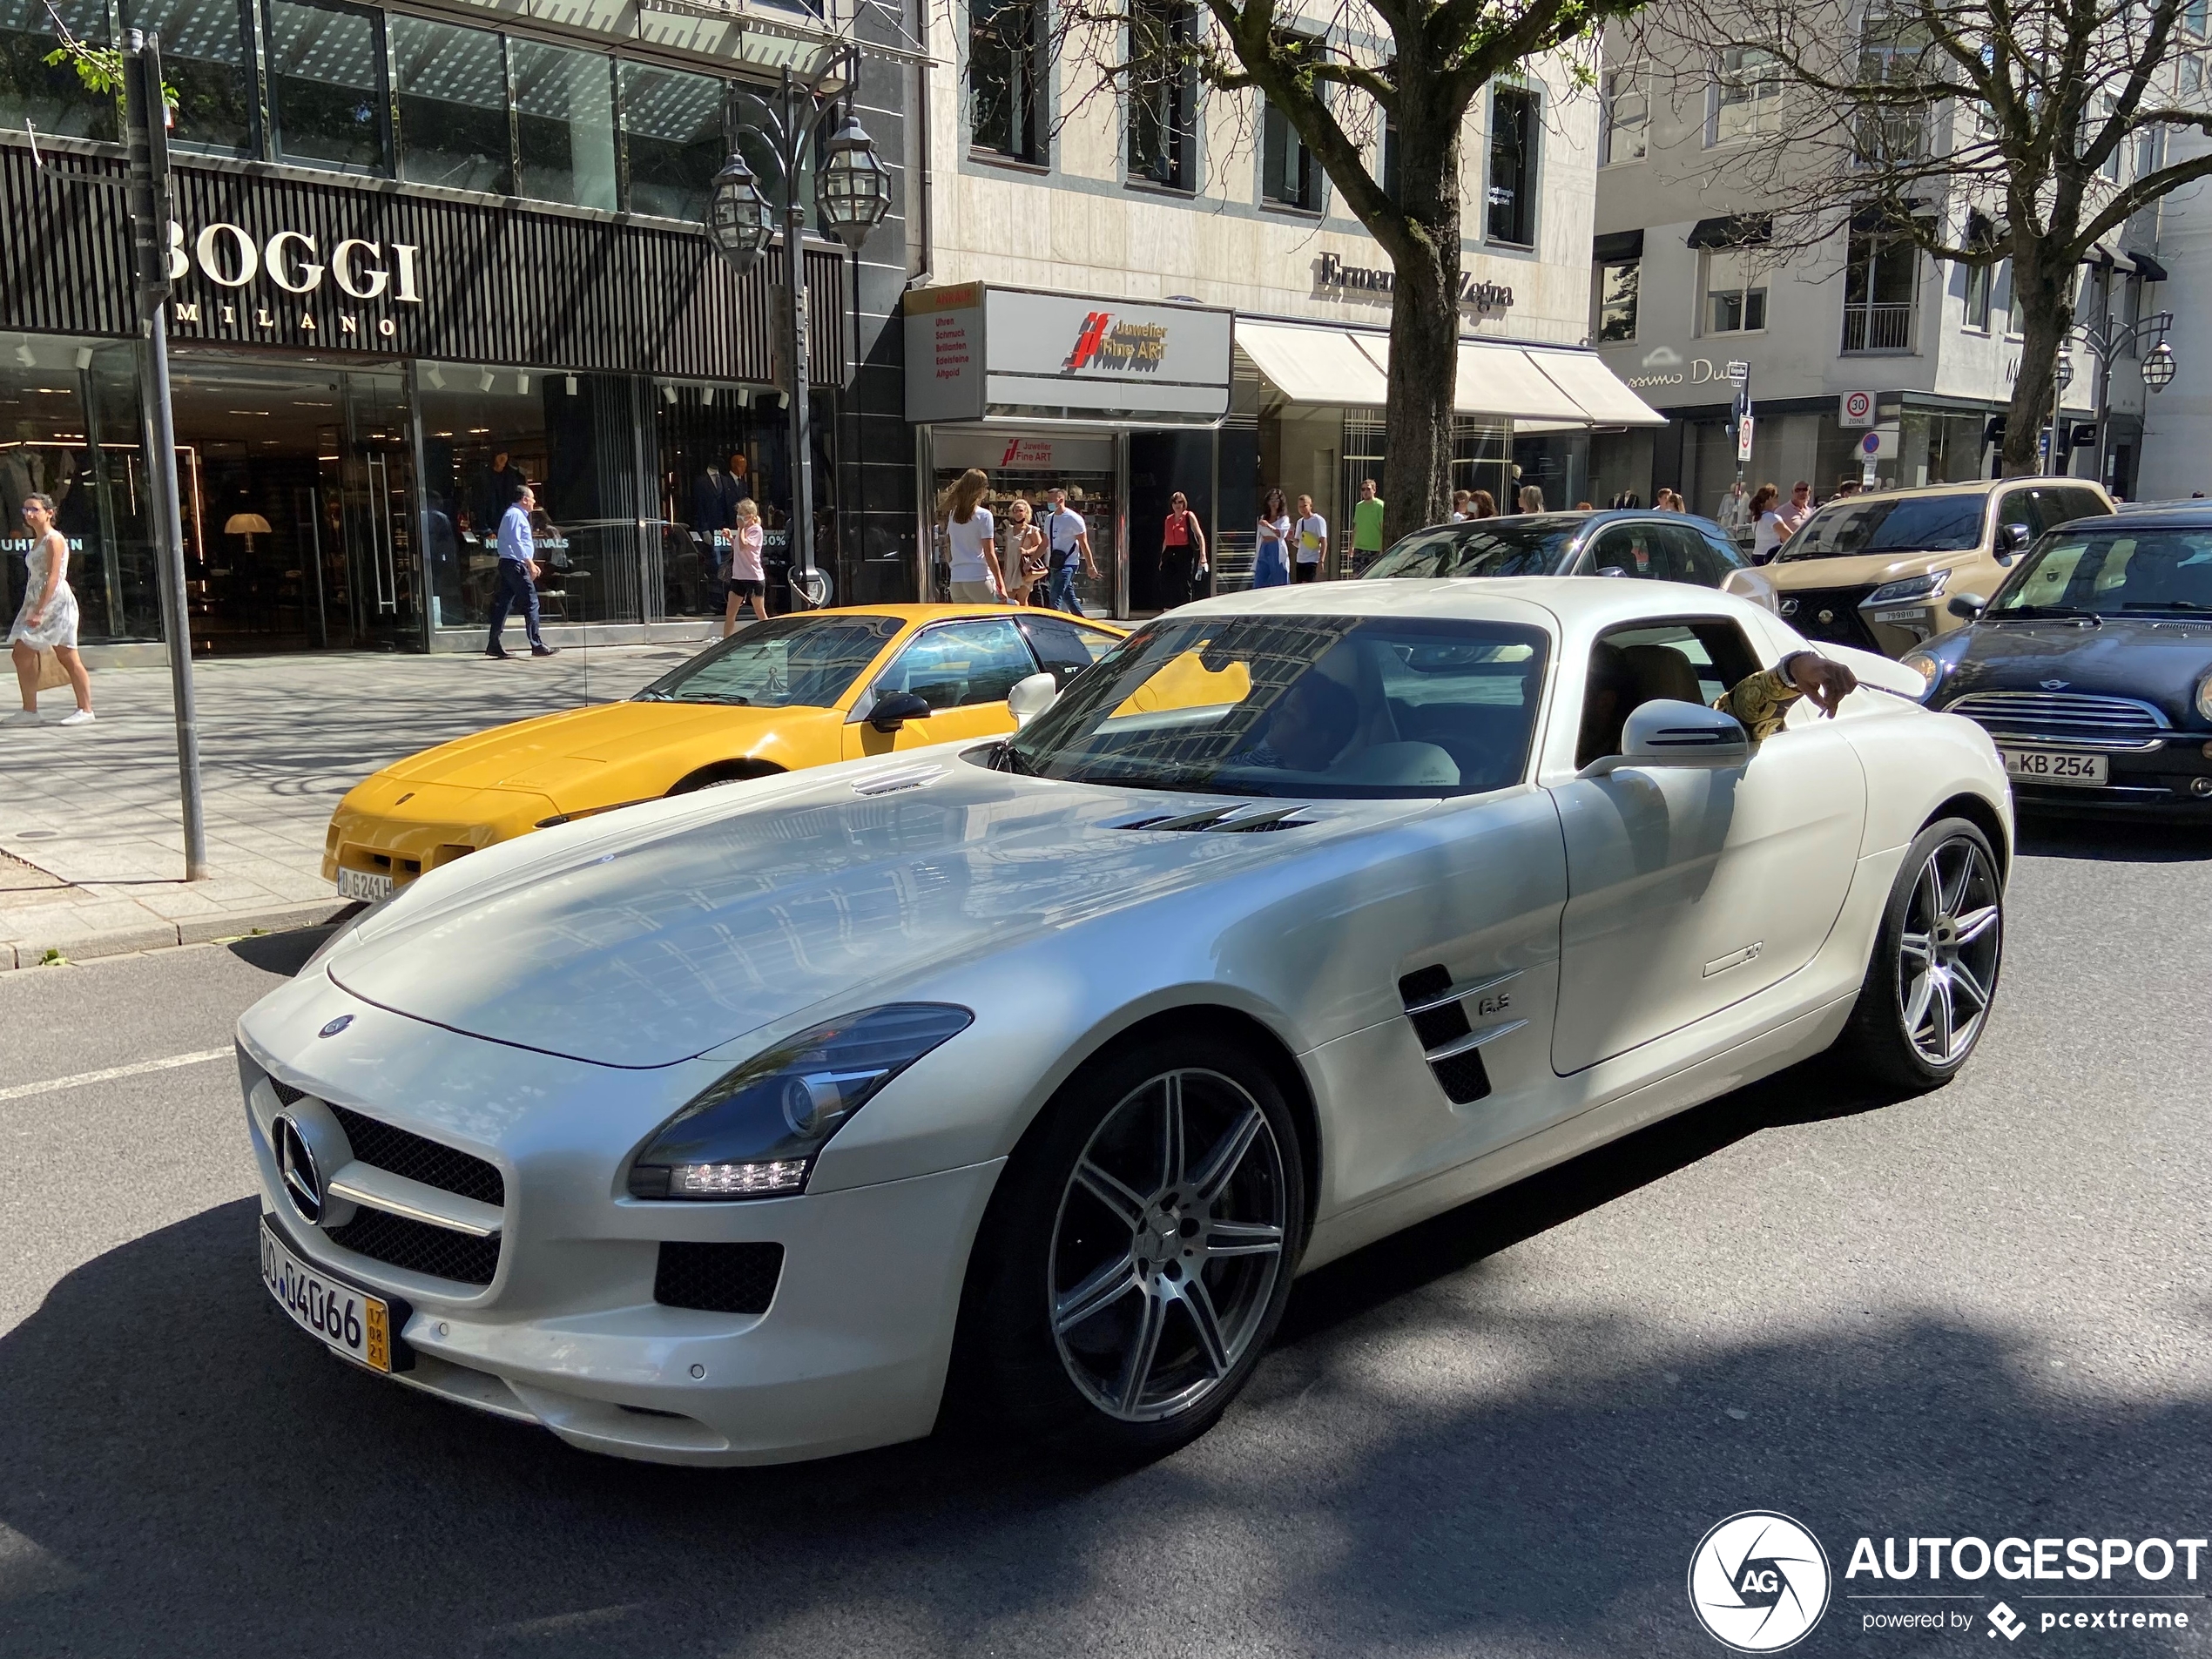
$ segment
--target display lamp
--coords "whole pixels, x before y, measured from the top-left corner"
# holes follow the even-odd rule
[[[711,183],[706,220],[707,233],[719,252],[739,272],[748,269],[766,248],[773,234],[771,209],[743,157],[733,152]]]
[[[2141,374],[2144,383],[2154,392],[2161,391],[2174,381],[2177,370],[2175,355],[2169,343],[2161,341],[2147,355],[2141,368]]]
[[[829,142],[818,172],[816,207],[819,226],[856,252],[891,209],[889,172],[856,115],[848,110],[844,125]]]

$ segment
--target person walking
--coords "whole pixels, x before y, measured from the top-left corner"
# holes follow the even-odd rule
[[[1381,553],[1385,503],[1378,494],[1377,480],[1367,478],[1361,481],[1359,499],[1353,504],[1352,547],[1352,575],[1357,576],[1372,560]]]
[[[1255,589],[1290,584],[1291,579],[1289,552],[1293,529],[1281,488],[1271,486],[1265,496],[1258,522],[1252,585]]]
[[[944,521],[948,542],[951,597],[955,603],[982,604],[1001,600],[1005,588],[995,553],[995,526],[993,515],[980,503],[988,489],[988,478],[981,469],[970,469],[961,474],[947,492]]]
[[[1294,529],[1296,549],[1296,582],[1309,583],[1318,579],[1326,556],[1329,532],[1326,520],[1316,511],[1311,496],[1300,494],[1296,500],[1297,520]]]
[[[1007,599],[1015,605],[1029,605],[1046,573],[1043,533],[1032,519],[1032,507],[1026,498],[1017,497],[1008,503],[1006,522],[1001,525],[997,551],[1001,571],[1008,583]]]
[[[1543,493],[1540,486],[1527,483],[1521,488],[1518,496],[1519,511],[1522,514],[1541,513],[1546,510]]]
[[[1092,581],[1099,580],[1099,572],[1093,556],[1087,521],[1069,507],[1066,489],[1056,486],[1048,492],[1049,512],[1044,528],[1048,546],[1048,598],[1050,607],[1077,617],[1083,614],[1075,587],[1078,560]]]
[[[1715,516],[1716,522],[1740,543],[1751,529],[1752,520],[1749,509],[1749,498],[1743,482],[1739,479],[1731,483],[1720,500]]]
[[[77,707],[58,723],[68,726],[93,722],[89,677],[78,651],[78,607],[66,577],[67,541],[54,526],[55,500],[45,493],[32,493],[24,497],[20,511],[31,543],[27,557],[28,584],[22,605],[8,636],[22,699],[22,709],[0,724],[31,725],[42,722],[37,705],[42,652],[51,651],[68,678]]]
[[[519,604],[523,610],[526,632],[532,657],[550,657],[557,649],[544,644],[540,627],[540,604],[535,582],[541,570],[536,559],[531,515],[536,502],[532,489],[526,483],[517,487],[513,501],[500,521],[497,534],[497,584],[490,610],[487,657],[503,660],[509,657],[502,645],[503,628],[510,610]]]
[[[1191,601],[1195,583],[1206,569],[1206,545],[1202,529],[1184,493],[1177,490],[1170,496],[1170,510],[1163,523],[1160,567],[1161,603],[1163,610],[1178,607]]]
[[[1751,556],[1755,563],[1768,563],[1789,533],[1782,528],[1780,513],[1776,509],[1780,493],[1777,484],[1770,482],[1760,485],[1750,496],[1747,510],[1754,524]]]
[[[736,631],[740,604],[749,604],[756,621],[769,620],[764,561],[765,533],[757,503],[749,496],[739,499],[733,506],[734,528],[728,532],[730,553],[724,637]]]
[[[1812,490],[1809,481],[1800,480],[1793,484],[1790,502],[1777,509],[1784,542],[1811,516],[1813,510]]]

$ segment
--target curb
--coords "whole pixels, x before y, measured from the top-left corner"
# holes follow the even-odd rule
[[[272,932],[321,925],[352,906],[334,899],[252,911],[243,911],[107,930],[43,941],[0,942],[0,972],[41,966],[51,953],[68,961],[80,961],[233,938],[257,931]]]

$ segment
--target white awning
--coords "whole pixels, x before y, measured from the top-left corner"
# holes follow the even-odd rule
[[[1455,413],[1508,417],[1523,425],[1561,426],[1578,429],[1587,422],[1583,409],[1534,368],[1519,347],[1463,340],[1459,342],[1454,405]],[[1360,344],[1387,375],[1391,342],[1382,336],[1360,336]]]
[[[1667,419],[1651,408],[1594,353],[1531,346],[1525,352],[1537,368],[1585,412],[1591,424],[1608,427],[1664,426]]]
[[[1386,378],[1349,333],[1338,329],[1258,322],[1238,317],[1235,326],[1235,340],[1273,385],[1291,402],[1380,408],[1386,402]]]

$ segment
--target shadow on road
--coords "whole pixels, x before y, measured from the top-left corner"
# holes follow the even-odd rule
[[[1198,1446],[1149,1469],[1113,1479],[941,1441],[777,1470],[698,1472],[617,1463],[363,1376],[319,1353],[268,1304],[253,1271],[253,1205],[232,1203],[115,1250],[67,1276],[0,1352],[0,1653],[41,1654],[931,1654],[1149,1655],[1716,1651],[1689,1619],[1680,1588],[1691,1546],[1711,1522],[1744,1507],[1781,1507],[1823,1538],[1838,1572],[1858,1534],[2168,1532],[2195,1515],[2212,1407],[2193,1398],[2141,1410],[2074,1392],[2011,1334],[1933,1314],[1838,1320],[1820,1332],[1730,1343],[1507,1295],[1494,1253],[1771,1124],[1879,1108],[1802,1067],[1325,1269],[1305,1284],[1247,1401]],[[1418,1355],[1435,1344],[1487,1357],[1470,1381],[1436,1386]],[[1821,1635],[1832,1652],[1857,1627],[1841,1603]],[[2116,1635],[2101,1651],[2150,1651]]]
[[[2021,855],[2106,862],[2147,863],[2194,862],[2212,860],[2212,819],[2203,825],[2123,819],[2035,810],[2022,812],[2017,824],[2018,853]]]
[[[326,925],[243,937],[229,941],[226,947],[231,954],[255,968],[286,978],[295,976],[317,949],[361,907],[357,905]]]

